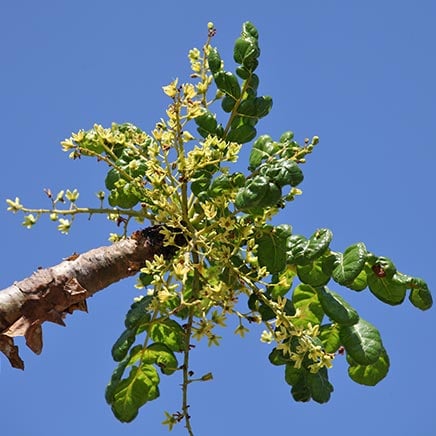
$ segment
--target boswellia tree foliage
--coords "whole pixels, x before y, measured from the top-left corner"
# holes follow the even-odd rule
[[[119,421],[132,422],[142,406],[158,397],[160,377],[175,374],[182,386],[181,408],[175,412],[165,412],[164,423],[170,428],[183,421],[189,435],[193,434],[188,399],[188,388],[192,382],[211,380],[212,372],[194,378],[190,362],[193,341],[206,340],[209,345],[220,345],[215,326],[224,326],[229,316],[236,319],[236,334],[243,336],[253,324],[263,324],[261,340],[271,346],[269,362],[283,367],[283,377],[296,401],[328,402],[333,390],[328,371],[338,354],[346,354],[351,379],[360,384],[374,386],[387,375],[390,361],[377,328],[362,318],[343,296],[327,287],[331,283],[355,292],[367,290],[387,305],[400,305],[407,296],[413,306],[425,311],[432,306],[432,297],[424,280],[400,273],[390,259],[373,253],[361,241],[340,252],[331,249],[332,231],[318,228],[310,237],[293,234],[290,224],[272,225],[271,219],[302,193],[298,187],[303,180],[302,164],[320,140],[316,136],[300,145],[291,131],[285,131],[279,139],[257,134],[256,124],[271,111],[272,97],[258,95],[259,78],[256,72],[259,57],[258,32],[253,24],[246,22],[234,45],[233,58],[237,65],[235,73],[226,70],[218,50],[210,44],[216,29],[208,23],[208,37],[203,49],[190,49],[191,83],[179,83],[177,79],[162,89],[170,100],[165,119],[160,119],[150,135],[131,124],[114,124],[106,128],[96,124],[91,130],[81,130],[61,144],[71,159],[91,157],[107,165],[106,190],[98,193],[100,207],[78,207],[78,191],[45,192],[52,205],[47,209],[31,209],[22,205],[19,199],[7,200],[10,211],[24,213],[24,225],[31,228],[44,213],[66,234],[78,214],[106,215],[124,230],[121,234],[111,234],[112,245],[74,256],[51,268],[37,271],[34,275],[0,292],[0,348],[14,366],[22,368],[23,364],[12,339],[23,334],[29,347],[37,353],[42,349],[41,323],[48,320],[63,324],[64,314],[86,308],[86,298],[117,280],[138,273],[137,288],[144,288],[143,295],[136,298],[127,313],[122,331],[111,350],[116,366],[106,389],[106,399]],[[242,147],[251,148],[246,172],[232,170]],[[149,225],[128,236],[128,228],[132,220]],[[212,108],[221,105],[218,115]]]

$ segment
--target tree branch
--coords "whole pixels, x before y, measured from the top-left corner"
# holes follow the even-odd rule
[[[86,299],[99,291],[120,280],[136,274],[147,260],[152,260],[155,254],[170,257],[176,248],[163,246],[163,237],[160,231],[161,226],[153,226],[141,231],[134,232],[131,237],[108,246],[98,247],[80,255],[74,254],[59,264],[49,268],[38,270],[30,276],[0,291],[0,351],[4,353],[14,368],[24,369],[24,363],[19,355],[18,348],[14,343],[14,336],[24,336],[28,347],[38,355],[42,350],[42,323],[48,320],[63,326],[66,314],[79,310],[87,311]]]

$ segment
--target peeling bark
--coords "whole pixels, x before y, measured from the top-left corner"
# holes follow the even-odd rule
[[[142,231],[135,232],[131,237],[108,246],[100,247],[79,255],[75,254],[54,267],[38,270],[30,276],[0,291],[0,351],[4,353],[14,368],[24,369],[24,363],[19,355],[18,348],[14,343],[14,336],[24,336],[28,347],[38,355],[42,350],[42,324],[47,320],[63,326],[66,314],[79,310],[87,311],[86,299],[99,291],[120,280],[136,274],[147,260],[152,260],[155,254],[162,254],[167,258],[174,254],[175,247],[163,246],[163,238],[159,231],[161,226],[154,226]]]

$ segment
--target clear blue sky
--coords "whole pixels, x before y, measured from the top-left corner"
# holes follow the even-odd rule
[[[435,237],[436,92],[435,79],[436,3],[430,0],[343,1],[261,1],[177,2],[54,0],[26,1],[4,1],[0,7],[0,112],[2,163],[0,186],[2,237],[1,288],[27,276],[39,266],[51,266],[70,254],[106,244],[111,225],[102,218],[80,219],[68,237],[59,234],[47,219],[30,231],[21,226],[21,217],[7,213],[4,199],[18,196],[28,205],[42,206],[46,201],[42,189],[79,188],[83,205],[103,186],[104,169],[89,160],[71,161],[60,151],[59,142],[81,128],[90,128],[92,124],[130,121],[149,131],[163,114],[167,101],[160,88],[177,76],[184,80],[189,73],[186,51],[204,42],[207,21],[213,21],[219,31],[214,41],[230,67],[233,42],[245,20],[250,20],[259,28],[261,45],[260,92],[273,96],[275,106],[269,117],[260,123],[258,131],[275,137],[292,128],[299,140],[318,134],[322,142],[305,167],[304,195],[280,216],[278,221],[293,224],[295,232],[309,235],[318,227],[329,227],[334,233],[333,248],[340,250],[361,240],[375,253],[391,257],[401,271],[422,277],[435,289]],[[259,332],[254,331],[244,340],[233,336],[231,324],[220,348],[198,347],[193,360],[196,373],[214,372],[213,382],[192,385],[190,404],[197,436],[293,434],[430,436],[436,434],[434,350],[435,311],[421,312],[407,303],[399,307],[387,307],[367,293],[344,292],[344,296],[358,309],[361,315],[379,328],[391,358],[391,373],[375,388],[360,387],[347,377],[345,359],[338,358],[330,376],[336,389],[328,405],[293,403],[281,369],[267,362],[269,347],[259,342]],[[89,300],[89,314],[77,313],[67,318],[67,328],[45,324],[43,353],[38,357],[21,347],[27,370],[13,370],[0,355],[0,434],[9,436],[144,435],[168,434],[162,424],[163,410],[176,411],[181,403],[177,377],[163,378],[160,398],[143,409],[134,424],[118,424],[102,396],[113,367],[109,350],[122,328],[123,316],[136,293],[131,280],[113,286]],[[171,434],[184,435],[184,428],[178,427]]]

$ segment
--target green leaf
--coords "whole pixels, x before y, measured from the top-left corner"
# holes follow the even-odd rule
[[[318,298],[316,290],[311,286],[304,284],[300,284],[293,291],[292,301],[295,308],[301,310],[301,317],[294,320],[294,323],[300,326],[306,326],[310,321],[313,325],[320,324],[324,316],[324,312]]]
[[[292,141],[294,137],[294,132],[290,131],[285,131],[281,136],[279,140],[280,143],[284,143]]]
[[[118,207],[124,209],[128,209],[132,208],[140,201],[140,197],[136,195],[132,192],[127,192],[129,191],[122,188],[131,186],[125,182],[122,187],[114,189],[110,192],[108,199],[110,206],[114,207]]]
[[[225,139],[231,142],[236,142],[240,144],[246,143],[252,140],[256,135],[256,130],[254,127],[247,124],[243,124],[235,128],[231,128],[227,135]]]
[[[217,129],[217,123],[215,115],[209,111],[206,112],[199,116],[194,119],[195,123],[197,124],[199,133],[204,137],[215,134]]]
[[[112,348],[112,356],[115,361],[119,362],[125,358],[131,346],[135,342],[136,334],[135,330],[130,329],[126,329],[120,336],[115,343]]]
[[[221,105],[223,110],[228,113],[232,112],[233,109],[237,101],[234,98],[227,95],[226,94],[222,100]]]
[[[115,369],[112,374],[111,379],[106,388],[105,393],[105,399],[108,404],[112,403],[117,386],[118,386],[126,368],[128,365],[130,360],[130,356],[124,359],[119,363]]]
[[[220,71],[213,76],[217,87],[223,92],[231,97],[235,100],[239,99],[241,95],[241,91],[239,83],[237,77],[230,72]]]
[[[259,265],[266,267],[268,271],[272,274],[280,272],[285,268],[287,256],[286,251],[286,243],[288,236],[287,234],[276,230],[271,226],[267,226],[262,233],[261,236],[255,239],[256,243],[258,246],[257,253]]]
[[[257,311],[260,315],[263,322],[267,322],[275,318],[276,316],[275,312],[267,305],[266,305],[262,303],[258,306]]]
[[[312,262],[307,265],[298,265],[297,268],[298,277],[302,282],[315,287],[322,286],[328,283],[330,279],[330,274],[326,274],[323,269],[323,258],[319,258]]]
[[[286,364],[285,371],[285,379],[286,383],[292,386],[297,383],[299,382],[299,379],[303,376],[304,378],[304,372],[305,374],[306,370],[302,368],[296,368],[294,367],[294,363],[289,363],[289,359],[288,358],[288,363]]]
[[[271,352],[268,357],[271,364],[278,366],[281,365],[289,364],[290,360],[284,356],[282,350],[278,350],[277,348],[274,348]]]
[[[275,160],[262,164],[259,170],[260,174],[261,174],[267,177],[273,182],[282,187],[286,185],[290,185],[294,187],[301,183],[304,178],[303,172],[295,162],[288,160],[279,159],[281,160]]]
[[[171,350],[175,352],[179,352],[184,350],[185,346],[185,332],[183,328],[175,321],[171,319],[166,319],[164,320],[156,321],[152,325],[150,329],[150,335],[153,341],[162,343],[166,345]]]
[[[236,73],[241,79],[245,80],[249,78],[251,73],[250,72],[250,71],[245,68],[246,67],[240,66],[236,68]]]
[[[331,320],[336,322],[342,325],[352,325],[358,322],[359,318],[358,314],[340,295],[335,292],[330,290],[326,287],[317,287],[319,300],[323,309],[325,313]]]
[[[266,177],[257,174],[254,178],[248,179],[245,186],[239,189],[235,199],[235,207],[242,211],[249,212],[271,206],[276,205],[281,197],[281,189],[273,183],[270,183]]]
[[[296,275],[295,268],[291,266],[288,266],[281,272],[272,276],[270,287],[269,285],[268,290],[273,299],[277,299],[279,297],[283,297],[290,289],[292,287],[293,279]]]
[[[249,169],[252,171],[260,165],[262,161],[266,160],[275,154],[279,149],[278,143],[275,143],[269,135],[260,135],[253,144],[249,159]]]
[[[433,303],[432,296],[428,288],[426,283],[421,279],[415,279],[414,278],[415,282],[414,286],[420,286],[418,287],[414,287],[411,291],[409,298],[410,302],[416,307],[422,310],[427,310],[431,308]]]
[[[348,369],[348,373],[351,379],[357,383],[368,386],[374,386],[380,382],[384,378],[385,378],[389,370],[390,364],[389,356],[384,348],[383,348],[381,353],[377,360],[373,363],[368,365],[360,365],[355,362],[348,354],[347,356],[347,360],[350,365]]]
[[[199,196],[203,192],[207,191],[210,185],[212,177],[212,173],[206,169],[202,169],[195,172],[192,177],[191,182],[191,189],[195,196]]]
[[[207,58],[210,71],[214,74],[218,73],[222,68],[222,62],[221,57],[216,47],[211,47]]]
[[[271,96],[262,96],[260,97],[252,98],[248,98],[242,101],[239,106],[237,112],[239,115],[253,117],[259,119],[266,116],[270,111],[272,107],[273,103]]]
[[[365,270],[364,268],[354,280],[353,282],[347,285],[348,288],[353,290],[356,291],[360,291],[364,290],[367,286],[367,275]]]
[[[332,232],[327,229],[319,229],[308,239],[300,235],[292,235],[288,241],[288,262],[298,265],[307,265],[312,261],[321,256],[327,251],[330,242],[332,238]]]
[[[249,71],[254,71],[258,64],[257,58],[258,58],[260,54],[260,50],[258,46],[258,34],[257,30],[254,25],[249,22],[243,23],[243,28],[241,33],[241,37],[237,39],[235,43],[233,56],[236,63],[241,64]]]
[[[345,286],[352,284],[355,279],[356,279],[363,269],[367,258],[367,251],[365,245],[360,242],[347,248],[344,253],[338,255],[337,264],[332,274],[332,278],[338,283]]]
[[[373,273],[379,277],[382,278],[392,279],[394,275],[397,271],[395,266],[391,260],[385,257],[379,257],[375,259],[375,261],[372,266]]]
[[[171,375],[177,370],[178,366],[178,362],[173,352],[169,347],[162,343],[157,343],[157,342],[148,346],[144,351],[142,360],[144,363],[155,364],[160,368],[163,374],[167,375]]]
[[[148,401],[155,399],[159,396],[158,383],[159,385],[159,377],[155,369],[152,365],[142,365],[139,367],[132,367],[128,378],[121,381],[116,387],[111,404],[113,412],[117,419],[123,422],[131,422],[137,415],[140,407],[144,405]]]
[[[318,229],[308,240],[307,252],[306,256],[310,258],[311,260],[317,258],[326,252],[328,248],[333,236],[332,232],[328,229]]]
[[[319,339],[321,340],[323,347],[326,353],[334,353],[338,350],[341,345],[341,342],[339,332],[339,326],[336,324],[325,324],[320,327]]]
[[[147,309],[152,299],[153,298],[149,296],[145,296],[138,301],[134,302],[129,310],[126,315],[125,322],[125,328],[134,330],[137,329],[139,325],[145,323],[149,322],[151,316]]]
[[[332,385],[328,379],[328,373],[327,368],[323,367],[316,373],[307,372],[307,385],[310,391],[312,399],[320,404],[325,403],[329,401],[331,394],[334,390]]]
[[[381,277],[375,274],[373,270],[367,274],[367,280],[368,286],[371,292],[380,300],[387,304],[392,305],[396,305],[400,304],[404,301],[406,294],[407,287],[401,280],[396,282],[395,278],[395,274],[392,278],[388,278],[388,276],[383,276]]]
[[[310,401],[311,397],[311,393],[310,389],[307,384],[306,374],[305,370],[300,376],[296,382],[292,385],[291,394],[293,397],[295,401],[302,402],[306,402]]]
[[[356,324],[349,326],[340,325],[340,336],[342,344],[353,360],[358,364],[363,365],[367,365],[375,363],[381,354],[383,349],[381,338],[378,330],[370,323],[360,318]]]

